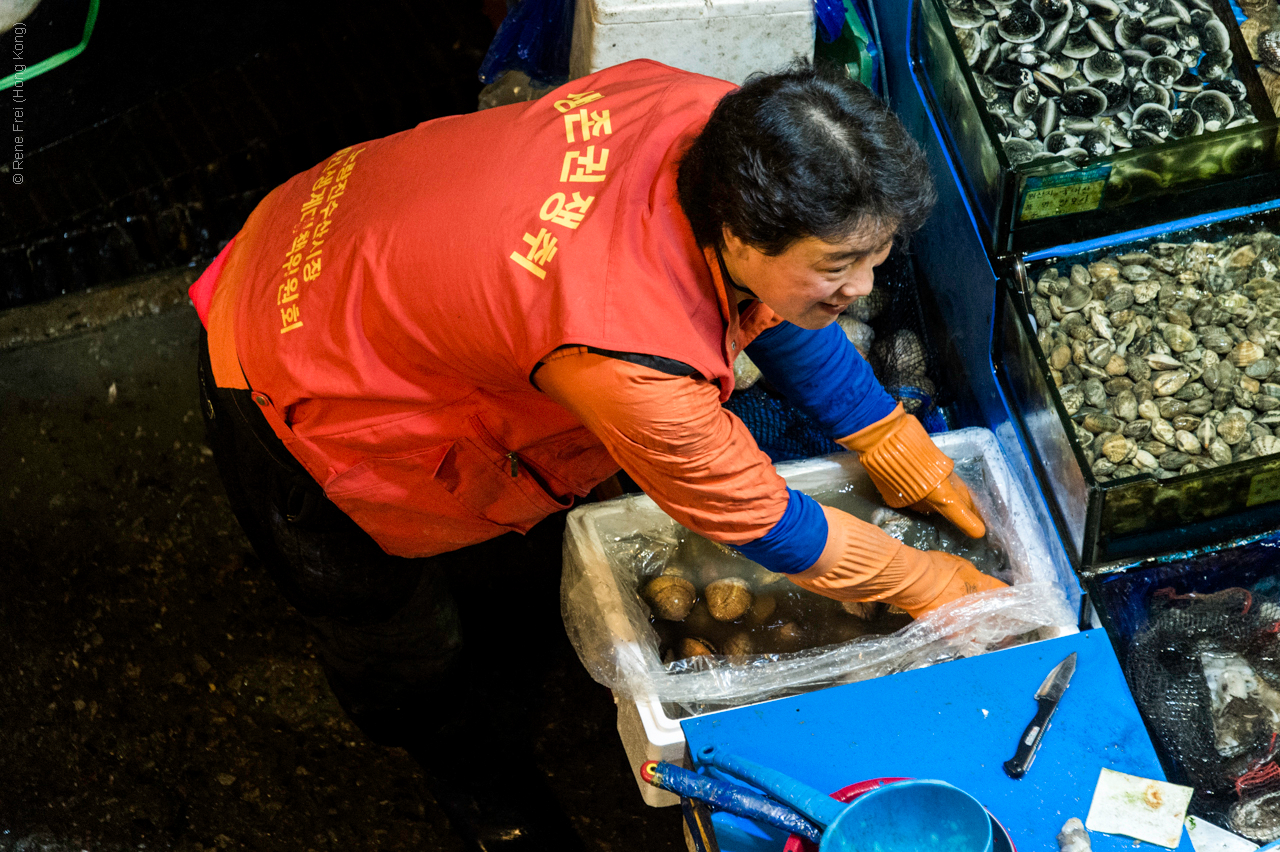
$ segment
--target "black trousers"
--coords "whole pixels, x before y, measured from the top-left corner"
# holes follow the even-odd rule
[[[201,334],[199,372],[201,403],[209,443],[232,509],[257,554],[283,594],[313,630],[327,679],[345,712],[373,741],[388,745],[412,745],[451,721],[440,708],[456,704],[460,679],[462,638],[458,609],[450,592],[444,557],[409,559],[389,555],[325,496],[320,486],[286,449],[246,391],[215,387],[205,333]]]

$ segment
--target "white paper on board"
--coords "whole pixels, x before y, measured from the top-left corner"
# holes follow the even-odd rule
[[[1174,849],[1179,843],[1193,788],[1126,774],[1103,768],[1100,773],[1085,826],[1091,831],[1122,835]]]

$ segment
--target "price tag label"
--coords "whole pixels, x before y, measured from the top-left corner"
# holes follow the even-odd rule
[[[1251,481],[1246,505],[1250,507],[1280,500],[1280,470],[1256,474]]]
[[[1110,164],[1056,175],[1028,177],[1019,219],[1025,221],[1094,210],[1100,206],[1104,190],[1111,171]]]

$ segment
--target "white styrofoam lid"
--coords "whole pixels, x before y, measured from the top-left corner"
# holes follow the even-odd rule
[[[762,16],[808,12],[812,15],[812,0],[577,0],[588,5],[587,9],[597,25],[605,25],[729,17]]]

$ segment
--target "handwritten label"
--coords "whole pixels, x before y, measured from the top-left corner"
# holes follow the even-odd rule
[[[1043,176],[1031,176],[1027,178],[1022,207],[1019,219],[1025,221],[1094,210],[1100,206],[1104,190],[1111,171],[1111,165],[1104,165],[1062,174]]]

